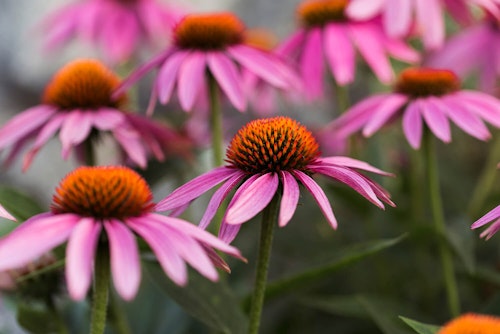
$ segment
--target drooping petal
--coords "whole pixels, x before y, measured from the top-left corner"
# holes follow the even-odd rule
[[[218,237],[221,240],[229,244],[233,242],[233,241],[236,237],[242,225],[243,224],[236,224],[238,225],[230,224],[229,224],[223,219],[219,230]]]
[[[183,286],[187,283],[188,278],[186,265],[185,263],[172,245],[166,242],[156,230],[150,227],[148,222],[150,215],[145,216],[147,217],[135,218],[131,218],[127,219],[128,225],[144,239],[152,249],[164,271],[172,281],[178,285]]]
[[[97,222],[92,218],[82,218],[77,224],[71,233],[66,250],[66,265],[65,263],[66,279],[69,293],[72,299],[77,300],[82,300],[86,295],[92,280],[92,270],[98,238],[101,230],[101,224]]]
[[[128,300],[133,299],[137,292],[139,287],[141,276],[138,248],[134,236],[129,229],[125,226],[123,222],[114,219],[103,223],[108,237],[110,250],[110,262],[114,285],[118,293],[123,299]]]
[[[270,203],[276,192],[279,184],[279,178],[277,173],[266,173],[253,180],[245,182],[251,182],[248,187],[243,190],[239,189],[228,206],[225,221],[229,224],[241,224],[251,219],[266,207]]]
[[[279,44],[275,49],[275,53],[284,57],[291,59],[293,59],[293,55],[300,49],[303,44],[304,40],[306,36],[306,32],[304,29],[300,29]]]
[[[60,140],[62,144],[62,155],[63,159],[67,159],[68,156],[72,147],[81,143],[87,138],[90,133],[92,127],[91,116],[88,114],[93,111],[72,111],[65,119],[61,127],[59,135]]]
[[[178,79],[178,73],[182,63],[190,53],[187,51],[179,51],[174,53],[167,59],[165,61],[160,68],[155,81],[155,88],[158,94],[159,99],[162,104],[166,104],[170,99],[176,83]]]
[[[106,55],[113,63],[117,63],[129,60],[139,40],[141,29],[135,17],[136,14],[128,10],[121,10],[119,7],[114,10],[107,13],[106,18],[100,25],[100,40]]]
[[[500,127],[500,101],[492,96],[479,92],[463,90],[454,94],[459,96],[460,100],[464,102],[469,110],[493,125],[496,127]]]
[[[410,102],[406,108],[403,114],[402,124],[404,133],[409,143],[412,148],[417,149],[420,147],[423,130],[423,122],[418,103]]]
[[[500,218],[500,205],[499,205],[474,222],[471,226],[471,229],[475,229],[480,227],[492,221],[493,220]]]
[[[314,28],[309,31],[305,42],[300,60],[300,69],[304,84],[304,88],[308,96],[308,98],[313,99],[317,98],[323,95],[323,80],[324,66],[322,45],[323,45],[321,29],[319,28]]]
[[[119,126],[123,122],[124,122],[126,118],[125,114],[121,111],[117,109],[109,108],[100,108],[92,112],[91,117],[91,122],[93,127],[100,130],[104,131],[108,131],[114,129]]]
[[[436,105],[432,104],[432,100],[424,99],[417,99],[414,103],[418,104],[421,113],[427,125],[434,135],[446,143],[451,142],[451,132],[449,122],[446,116],[443,111],[439,109]]]
[[[215,215],[222,202],[227,196],[231,190],[235,188],[243,179],[246,175],[244,172],[234,173],[234,175],[222,185],[217,190],[212,196],[205,212],[199,224],[199,228],[205,229],[211,221]]]
[[[412,22],[412,10],[413,5],[412,0],[387,0],[386,2],[384,14],[383,18],[384,20],[384,25],[386,28],[388,35],[393,38],[398,38],[405,37],[409,33]]]
[[[46,252],[64,242],[69,236],[71,232],[80,219],[79,216],[72,214],[60,214],[56,215],[48,214],[40,214],[29,219],[0,241],[0,270],[5,270],[20,267],[41,256]]]
[[[211,171],[199,176],[173,191],[172,193],[156,204],[156,211],[165,211],[177,208],[193,200],[210,189],[234,175],[238,170],[223,166],[215,168]]]
[[[348,37],[348,32],[344,25],[332,23],[327,25],[326,24],[324,36],[324,46],[326,58],[337,83],[340,85],[344,85],[353,81],[355,72],[355,62],[356,56],[354,48]]]
[[[363,135],[367,137],[371,136],[377,131],[393,117],[408,100],[408,97],[402,94],[394,93],[386,97],[386,99],[375,109],[374,108],[370,121],[367,122],[363,129]]]
[[[337,222],[330,204],[324,192],[318,184],[309,176],[301,171],[295,170],[293,174],[306,188],[311,194],[319,206],[325,217],[332,227],[335,229],[337,228]]]
[[[297,206],[300,194],[299,186],[293,175],[286,171],[282,171],[280,172],[283,189],[283,195],[281,199],[280,209],[279,213],[278,222],[280,227],[286,226],[293,216]]]
[[[205,54],[202,52],[192,52],[183,62],[179,70],[177,85],[179,100],[182,108],[186,111],[191,111],[201,91],[201,87],[206,84],[206,63]]]
[[[440,1],[434,0],[415,0],[416,14],[416,19],[422,31],[423,43],[427,49],[436,49],[443,45],[445,35],[445,31],[443,14]]]
[[[387,0],[351,0],[346,10],[346,14],[351,18],[359,20],[365,20],[370,19],[380,13],[383,7]]]
[[[120,145],[122,149],[126,152],[128,157],[141,168],[145,168],[147,164],[147,155],[144,147],[141,141],[142,139],[139,133],[129,126],[125,124],[124,125],[116,128],[113,132],[113,136],[117,141]]]
[[[217,82],[232,104],[240,111],[244,111],[246,108],[246,98],[243,91],[241,74],[239,72],[235,64],[227,56],[219,54],[215,52],[207,53],[207,63],[210,70]]]
[[[345,167],[359,169],[386,176],[395,176],[391,173],[389,173],[375,167],[363,161],[344,156],[333,156],[329,157],[322,157],[316,160],[322,165],[325,164],[331,164],[340,166]]]

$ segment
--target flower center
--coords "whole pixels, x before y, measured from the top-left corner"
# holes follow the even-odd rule
[[[478,314],[468,313],[470,314],[465,314],[453,320],[444,326],[439,333],[442,334],[463,334],[492,333],[500,333],[500,319],[496,317]]]
[[[46,87],[42,103],[54,105],[63,110],[86,109],[97,109],[103,107],[107,107],[119,109],[126,103],[127,99],[126,95],[120,96],[117,100],[113,100],[111,97],[114,90],[118,85],[120,81],[118,77],[101,63],[95,60],[84,59],[71,62],[58,71]]]
[[[151,190],[144,179],[134,171],[125,167],[106,166],[92,167],[84,166],[76,169],[65,177],[59,185],[54,195],[51,208],[53,213],[72,213],[84,216],[99,218],[121,218],[139,216],[150,211],[153,207]]]
[[[306,170],[308,164],[316,158],[319,154],[319,146],[311,132],[298,122],[287,117],[276,117],[274,118],[254,120],[239,130],[231,142],[226,153],[227,161],[232,165],[250,174],[273,172],[277,172],[283,170]]]
[[[333,21],[346,21],[345,10],[350,0],[309,0],[298,6],[298,13],[300,20],[304,26],[309,27],[322,26]]]
[[[414,97],[437,96],[445,95],[456,91],[460,89],[460,82],[457,76],[451,71],[447,70],[424,68],[411,68],[403,71],[395,85],[395,91]]]
[[[220,13],[216,14],[207,14],[187,15],[178,23],[174,30],[175,44],[179,47],[185,49],[217,50],[222,49],[230,45],[241,43],[244,38],[244,32],[245,28],[242,22],[234,15],[230,13]]]

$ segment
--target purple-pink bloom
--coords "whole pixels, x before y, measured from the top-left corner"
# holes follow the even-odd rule
[[[462,78],[474,72],[478,72],[479,82],[480,89],[490,93],[496,93],[498,88],[497,81],[500,74],[500,20],[488,14],[480,23],[464,29],[454,36],[449,39],[442,48],[431,56],[426,62],[427,65],[438,68],[449,68]]]
[[[445,39],[444,9],[446,8],[457,20],[464,23],[468,23],[472,21],[472,16],[468,7],[472,4],[478,5],[496,15],[500,14],[499,5],[500,1],[496,0],[351,0],[346,11],[347,15],[351,18],[357,20],[365,20],[374,18],[381,15],[385,29],[390,37],[397,38],[402,38],[406,37],[416,30],[417,34],[422,36],[424,46],[428,49],[436,49],[442,46]]]
[[[246,43],[244,37],[245,27],[237,17],[230,13],[218,13],[214,14],[195,14],[187,15],[177,23],[174,29],[173,34],[174,41],[172,45],[132,73],[117,90],[116,94],[123,92],[141,77],[154,68],[158,68],[158,73],[155,79],[152,95],[152,99],[158,98],[161,103],[165,104],[171,100],[175,88],[181,107],[187,111],[191,111],[195,105],[201,101],[208,101],[208,80],[213,80],[220,88],[231,104],[240,111],[244,111],[247,106],[247,98],[242,79],[242,71],[250,71],[270,85],[283,89],[289,88],[292,84],[290,79],[295,77],[292,70],[276,55]]]
[[[423,68],[411,68],[402,72],[393,92],[374,95],[356,104],[327,127],[337,136],[348,136],[360,130],[365,137],[371,136],[383,126],[391,122],[401,116],[404,133],[410,145],[417,150],[420,146],[424,127],[428,128],[437,138],[447,143],[451,141],[450,120],[471,136],[484,141],[490,138],[490,133],[484,121],[500,128],[500,101],[490,95],[480,92],[460,89],[460,82],[453,72],[446,70]]]
[[[298,9],[298,14],[302,26],[278,47],[280,53],[298,62],[299,71],[304,81],[304,88],[310,99],[321,97],[324,93],[323,88],[324,64],[325,60],[336,82],[340,85],[345,85],[354,81],[356,66],[356,49],[381,82],[387,83],[392,81],[394,74],[387,54],[406,62],[415,62],[419,60],[419,54],[401,41],[388,37],[383,30],[380,20],[376,19],[357,21],[348,18],[345,14],[345,10],[348,4],[346,0],[310,0],[301,4]]]
[[[185,149],[189,147],[189,142],[174,130],[144,117],[125,112],[127,96],[122,95],[113,100],[112,93],[119,83],[118,77],[98,61],[92,60],[76,60],[63,67],[48,84],[41,104],[30,108],[15,116],[0,129],[0,151],[12,147],[5,164],[12,162],[28,142],[34,141],[24,160],[23,169],[26,170],[39,150],[57,133],[62,144],[62,157],[66,160],[74,147],[81,163],[85,161],[86,149],[85,145],[100,138],[105,133],[110,133],[119,145],[123,156],[141,168],[146,168],[148,155],[153,155],[160,160],[164,159],[166,153],[173,152],[187,154]],[[184,152],[178,151],[184,148]]]
[[[45,34],[45,47],[50,50],[62,46],[77,37],[87,41],[101,49],[106,59],[113,64],[129,61],[144,46],[154,47],[163,46],[169,41],[171,28],[185,12],[181,9],[173,6],[168,6],[156,0],[82,0],[70,4],[52,14],[44,21],[43,26]]]
[[[254,120],[239,130],[228,147],[226,157],[228,165],[216,168],[181,186],[157,204],[156,210],[165,211],[183,207],[207,191],[222,183],[213,195],[199,224],[203,229],[210,223],[224,199],[229,196],[232,190],[236,190],[224,215],[219,236],[224,241],[231,242],[238,232],[241,224],[251,219],[266,207],[277,193],[281,192],[281,201],[278,222],[281,227],[285,226],[291,219],[298,205],[300,193],[299,183],[303,185],[314,198],[327,220],[333,228],[337,228],[337,222],[326,194],[311,176],[315,174],[320,174],[334,179],[349,186],[378,207],[384,208],[383,202],[394,206],[387,191],[378,184],[356,170],[361,170],[388,176],[389,174],[361,161],[342,156],[320,157],[318,144],[310,132],[298,122],[287,117]]]
[[[188,280],[187,263],[207,278],[213,281],[218,280],[218,273],[215,266],[228,267],[213,249],[217,249],[234,257],[241,258],[239,251],[205,231],[181,219],[161,215],[154,212],[151,192],[146,182],[135,172],[129,168],[112,166],[90,167],[83,166],[76,169],[64,178],[54,194],[51,211],[39,214],[29,219],[0,241],[0,271],[21,267],[42,255],[49,250],[67,241],[65,269],[69,295],[77,301],[85,297],[92,280],[94,258],[98,247],[109,247],[111,272],[115,289],[124,300],[131,300],[135,296],[139,287],[141,275],[139,252],[136,235],[143,239],[149,246],[168,277],[178,285],[186,285]]]
[[[483,226],[489,223],[492,223],[489,227],[480,234],[480,237],[485,237],[488,241],[500,228],[500,205],[499,205],[477,220],[471,225],[471,229],[475,229]]]

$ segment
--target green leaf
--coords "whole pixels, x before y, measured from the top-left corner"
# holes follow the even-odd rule
[[[43,334],[57,332],[58,328],[57,321],[58,321],[54,314],[45,307],[41,305],[33,304],[19,303],[17,311],[17,320],[20,326],[26,330],[31,333],[38,334]]]
[[[10,213],[20,221],[24,221],[33,216],[44,211],[38,203],[32,198],[27,195],[12,188],[6,187],[0,187],[0,204]]]
[[[421,334],[435,334],[439,331],[440,327],[435,325],[431,325],[418,322],[414,320],[401,316],[399,316],[400,319],[404,321],[404,322],[418,333]]]
[[[470,222],[462,220],[453,221],[453,225],[449,226],[444,237],[450,246],[453,251],[458,257],[462,262],[464,266],[468,273],[474,273],[476,264],[475,261],[475,243],[476,237],[470,228]]]
[[[247,331],[248,321],[240,307],[239,301],[227,284],[221,280],[215,283],[210,281],[193,270],[189,271],[189,282],[187,286],[183,287],[178,286],[169,279],[159,265],[155,262],[148,262],[144,266],[154,282],[161,290],[167,294],[181,306],[186,312],[217,331],[228,334],[237,333],[243,333]]]
[[[303,272],[281,279],[270,282],[266,290],[266,301],[272,298],[294,290],[298,287],[302,286],[306,286],[313,281],[321,279],[330,275],[334,272],[354,264],[368,257],[376,254],[386,249],[396,245],[406,238],[408,234],[404,234],[395,238],[373,241],[356,245],[344,251],[329,263],[325,265],[307,270]]]

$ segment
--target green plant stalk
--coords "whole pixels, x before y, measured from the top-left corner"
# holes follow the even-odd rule
[[[117,334],[132,334],[129,324],[117,299],[116,295],[111,294],[109,302],[109,316],[111,324]]]
[[[92,137],[89,137],[89,138],[85,140],[83,144],[84,146],[84,153],[85,165],[88,166],[94,166],[96,165],[96,161],[95,152],[93,144]]]
[[[208,74],[209,97],[210,103],[210,120],[212,140],[213,160],[214,167],[217,167],[223,165],[223,147],[224,143],[223,140],[222,117],[222,111],[220,106],[220,102],[218,94],[218,87],[215,78],[210,74]]]
[[[258,334],[260,325],[262,311],[265,297],[267,281],[269,262],[271,254],[272,244],[275,225],[277,224],[278,213],[278,209],[280,201],[280,195],[276,194],[271,202],[266,208],[263,213],[261,225],[260,237],[255,280],[250,309],[248,334]]]
[[[438,238],[438,243],[445,286],[446,288],[449,311],[452,317],[458,316],[460,312],[460,303],[456,280],[452,254],[447,244],[443,242],[446,231],[445,220],[440,192],[437,158],[433,137],[428,128],[424,134],[424,151],[427,165],[431,210]]]
[[[94,269],[94,282],[93,297],[91,311],[91,315],[90,334],[103,334],[106,326],[107,310],[109,293],[110,275],[110,270],[109,251],[107,245],[99,243],[95,258]]]

